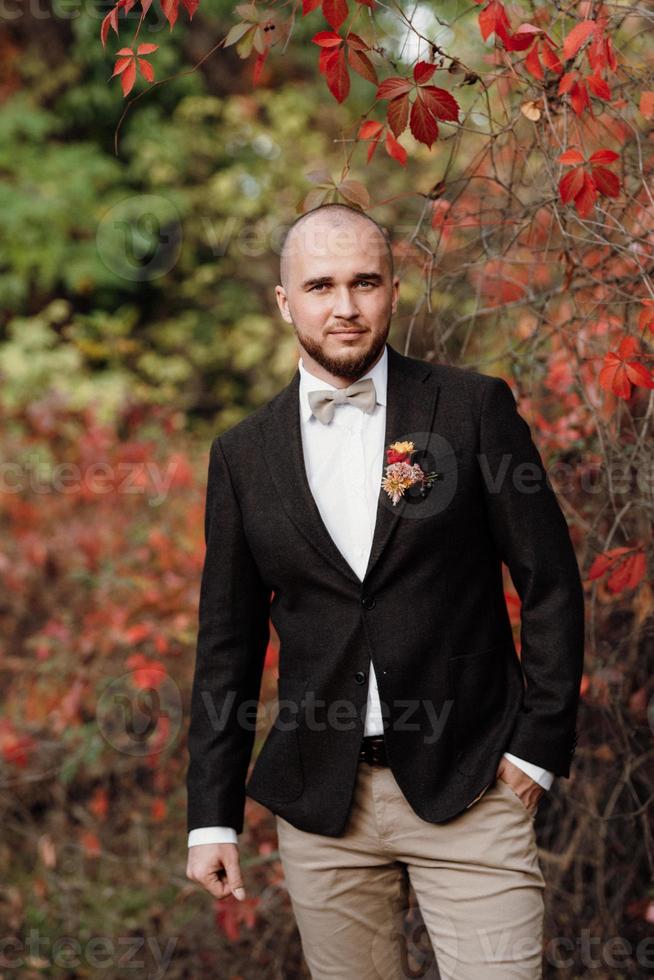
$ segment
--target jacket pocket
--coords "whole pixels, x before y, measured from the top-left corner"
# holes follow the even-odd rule
[[[304,713],[302,698],[308,684],[308,678],[287,675],[278,677],[278,708],[276,717],[260,750],[246,786],[246,793],[264,804],[268,802],[289,802],[299,798],[304,788],[304,774],[300,750],[299,733]]]

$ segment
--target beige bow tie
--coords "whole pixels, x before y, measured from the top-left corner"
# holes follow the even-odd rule
[[[354,382],[345,388],[312,390],[308,392],[308,400],[313,413],[323,424],[327,424],[332,420],[336,404],[342,404],[348,402],[355,405],[368,414],[373,412],[376,402],[376,392],[373,379],[369,377]]]

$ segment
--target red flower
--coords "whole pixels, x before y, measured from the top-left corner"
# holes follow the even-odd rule
[[[387,463],[392,464],[398,462],[409,461],[410,452],[399,452],[392,449],[387,449]]]

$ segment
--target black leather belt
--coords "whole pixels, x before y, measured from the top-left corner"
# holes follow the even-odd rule
[[[363,736],[359,756],[359,761],[363,761],[373,765],[389,766],[386,754],[386,748],[383,734],[377,735]]]

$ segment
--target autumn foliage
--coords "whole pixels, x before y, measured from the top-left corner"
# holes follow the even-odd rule
[[[411,233],[396,237],[393,247],[402,271],[414,273],[423,285],[408,316],[408,337],[426,337],[431,358],[464,361],[507,378],[547,460],[551,463],[583,572],[590,613],[581,731],[593,730],[577,753],[582,812],[543,834],[545,862],[559,902],[562,922],[575,920],[577,905],[563,903],[569,873],[584,881],[584,841],[591,852],[599,823],[619,847],[620,827],[651,800],[654,781],[644,762],[652,739],[647,700],[652,697],[651,670],[642,664],[653,617],[651,463],[654,375],[652,370],[654,205],[652,197],[654,93],[650,17],[640,9],[589,1],[568,5],[477,0],[465,15],[449,18],[447,4],[435,11],[432,32],[423,34],[408,9],[393,8],[398,26],[418,51],[409,63],[384,33],[390,12],[372,0],[306,0],[300,4],[235,5],[234,22],[218,45],[250,66],[252,91],[272,85],[299,18],[316,23],[311,42],[317,76],[336,105],[353,106],[338,140],[344,160],[338,173],[331,161],[307,172],[308,189],[297,211],[340,200],[374,214],[378,208],[406,216],[408,202],[383,196],[382,165],[406,171],[406,196],[418,205]],[[627,873],[634,901],[611,898],[613,913],[598,917],[604,922],[651,917],[654,907],[638,873]],[[430,154],[433,178],[429,187],[416,187],[410,173],[413,160],[423,165]],[[605,849],[594,881],[600,893],[612,873]],[[647,839],[634,844],[640,866],[654,861]],[[519,604],[507,581],[507,600],[518,636]],[[114,13],[106,21],[118,33]]]
[[[584,928],[594,936],[644,938],[654,919],[650,822],[654,795],[652,457],[654,306],[654,78],[651,13],[644,4],[488,2],[382,6],[374,0],[305,0],[234,5],[219,37],[208,19],[192,57],[223,59],[239,83],[238,111],[252,121],[259,111],[257,98],[280,86],[308,86],[307,65],[314,66],[315,128],[326,130],[334,148],[308,165],[297,211],[335,200],[363,209],[388,224],[403,292],[394,328],[407,354],[466,365],[507,378],[541,451],[575,544],[587,600],[587,640],[577,751],[570,781],[558,780],[538,816],[540,855],[552,897],[549,934],[576,942]],[[190,691],[200,576],[207,437],[193,438],[189,419],[175,409],[125,405],[113,422],[101,422],[94,412],[35,398],[28,407],[13,407],[0,395],[4,463],[26,474],[31,453],[51,466],[74,466],[84,474],[108,471],[103,493],[89,480],[61,493],[3,487],[0,497],[4,709],[0,724],[4,853],[30,855],[27,912],[17,887],[0,895],[0,913],[25,929],[36,916],[46,922],[62,894],[62,841],[74,847],[94,899],[104,901],[104,873],[127,877],[114,932],[133,920],[140,888],[147,907],[157,886],[181,919],[204,899],[183,885],[185,764],[182,710]],[[243,843],[251,901],[211,906],[212,921],[227,948],[245,938],[242,975],[249,976],[252,935],[261,958],[266,935],[280,962],[256,963],[256,976],[294,975],[290,923],[271,823],[260,808],[249,804]],[[176,38],[203,24],[203,3],[192,0],[117,0],[102,19],[97,52],[111,57],[111,94],[126,110],[165,83],[165,39],[144,40],[144,26],[159,12]],[[212,364],[216,390],[208,397],[195,373],[182,401],[208,415],[236,408],[237,393],[257,386],[227,378],[239,340],[225,329],[209,355],[190,352],[202,369]],[[115,680],[122,678],[117,700],[159,718],[140,756],[118,749],[100,723],[101,709]],[[180,173],[180,198],[222,166],[222,149],[196,172],[153,142],[135,170],[157,172],[156,194],[165,195],[167,174]],[[188,228],[183,257],[165,299],[214,281],[206,264],[194,280]],[[206,954],[201,923],[191,972],[224,973],[222,959]],[[520,601],[507,574],[504,590],[519,650]],[[161,374],[192,332],[185,322],[160,357]],[[273,690],[277,650],[270,644],[262,700]],[[271,327],[245,359],[247,369],[278,335]],[[152,282],[138,280],[134,295],[145,307],[154,300]],[[154,933],[170,910],[161,900],[147,914]],[[110,334],[107,358],[137,338]],[[277,219],[283,196],[278,185],[264,206]],[[91,316],[79,348],[97,349]],[[583,963],[550,974],[569,980],[584,973]],[[216,312],[202,292],[207,316],[187,322],[213,325]],[[156,477],[171,477],[162,499],[157,498]],[[205,216],[200,203],[187,222],[197,228]],[[148,838],[134,857],[135,826]],[[45,92],[53,100],[68,65]],[[424,28],[417,14],[429,7],[432,26]],[[635,961],[624,968],[624,977],[641,976]],[[72,236],[81,242],[93,236],[85,225]],[[297,61],[291,59],[293,43],[305,44]],[[101,169],[89,172],[103,194]],[[231,118],[201,125],[235,127]],[[200,139],[190,153],[206,152]]]
[[[480,43],[495,39],[486,59],[492,67],[486,78],[464,64],[456,52],[447,52],[434,42],[428,42],[430,60],[418,59],[409,72],[379,78],[387,60],[383,46],[365,38],[376,14],[376,0],[302,0],[302,17],[321,14],[330,29],[319,30],[311,39],[319,50],[317,69],[336,101],[343,102],[350,92],[352,70],[372,86],[370,110],[358,122],[352,142],[367,144],[366,165],[381,143],[391,159],[406,168],[409,150],[399,140],[406,133],[430,150],[439,139],[465,129],[469,114],[445,84],[435,85],[436,76],[456,89],[479,88],[489,100],[496,89],[498,99],[509,99],[533,125],[540,152],[566,169],[556,181],[560,205],[573,207],[580,218],[590,218],[597,204],[605,208],[611,199],[626,207],[652,208],[644,181],[638,193],[627,154],[636,137],[636,124],[626,124],[626,110],[645,121],[654,118],[654,90],[634,87],[628,64],[617,56],[611,32],[622,15],[599,3],[581,2],[565,17],[555,5],[541,7],[535,14],[538,24],[524,19],[517,3],[509,10],[501,0],[477,0]],[[239,19],[221,42],[225,48],[234,45],[242,60],[255,54],[252,84],[262,84],[262,72],[276,45],[290,41],[295,13],[288,15],[281,4],[256,5],[239,3],[233,12]],[[598,372],[599,384],[618,398],[628,398],[633,384],[651,388],[653,375],[645,354],[621,336],[606,353],[604,370]],[[334,194],[364,209],[371,203],[365,185],[348,177],[354,146],[340,182],[321,171],[310,176],[319,187],[307,195],[304,205],[311,208]],[[120,48],[114,70],[126,96],[135,84],[137,65],[147,81],[154,81],[152,65],[141,56],[155,51],[157,46],[142,44],[136,49]],[[119,34],[119,14],[128,12],[138,0],[119,0],[102,22],[101,37],[105,45],[110,28]],[[440,198],[449,208],[446,182],[439,182],[432,192],[432,224],[441,222]],[[171,30],[177,21],[179,0],[160,0]],[[654,298],[648,279],[641,280],[640,299],[645,304]],[[137,35],[153,0],[142,0]],[[197,12],[199,0],[184,0],[190,19]],[[651,156],[638,162],[642,178],[651,168]],[[608,143],[623,147],[622,175],[611,166],[621,161],[621,153]],[[491,129],[485,134],[492,145],[503,146]],[[625,350],[631,357],[625,370],[610,370],[625,363]],[[459,223],[453,210],[447,215],[451,223]],[[525,228],[526,237],[534,219],[533,212]],[[548,214],[540,214],[541,231]],[[652,321],[646,321],[646,331],[652,333]],[[559,219],[550,203],[549,214]],[[631,80],[633,93],[624,87]],[[356,32],[357,20],[365,25]]]

